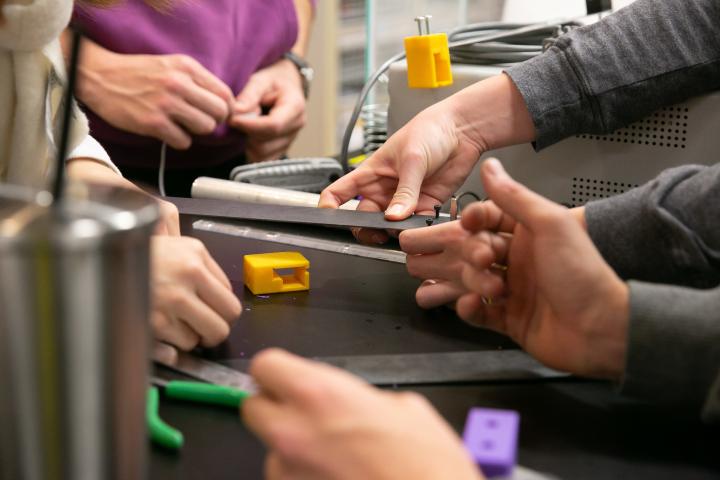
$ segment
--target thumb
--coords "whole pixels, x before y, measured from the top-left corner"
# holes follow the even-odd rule
[[[496,158],[488,158],[481,167],[481,176],[484,187],[490,198],[499,208],[531,231],[536,231],[540,227],[547,224],[548,217],[553,216],[557,213],[562,213],[566,210],[559,205],[530,190],[510,177]]]
[[[233,111],[234,114],[240,114],[259,110],[262,98],[267,92],[269,86],[252,76],[243,89],[238,95],[236,99]]]
[[[395,192],[384,214],[388,220],[401,220],[407,218],[415,211],[417,204],[422,184],[427,172],[427,162],[417,154],[407,156],[401,160],[398,172],[398,184]]]

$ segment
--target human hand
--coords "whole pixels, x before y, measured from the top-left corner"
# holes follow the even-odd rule
[[[497,75],[465,89],[423,111],[396,133],[358,168],[335,182],[323,191],[318,206],[325,208],[337,208],[348,200],[359,195],[363,197],[357,209],[368,211],[384,211],[387,220],[401,220],[413,213],[431,213],[435,204],[442,203],[461,185],[482,153],[491,149],[532,140],[535,136],[534,125],[521,94],[507,75]],[[381,243],[388,238],[384,232],[362,230],[357,236],[361,243]]]
[[[229,120],[229,125],[247,133],[246,152],[249,162],[255,162],[277,159],[284,155],[299,131],[306,123],[305,102],[301,78],[296,66],[286,58],[254,73],[249,79],[245,87],[238,95]],[[267,115],[260,114],[263,107],[270,109]]]
[[[233,292],[230,282],[222,270],[199,240],[188,237],[153,236],[151,246],[151,279],[153,307],[151,315],[151,321],[156,339],[173,345],[183,350],[190,350],[199,345],[209,347],[217,345],[228,336],[232,323],[241,315],[241,304]]]
[[[191,134],[203,135],[212,133],[218,125],[227,119],[234,100],[231,89],[193,58],[183,55],[134,55],[114,53],[86,40],[78,72],[78,98],[103,119],[115,127],[137,134],[156,138],[176,149],[188,149],[192,143]]]
[[[483,164],[481,173],[484,187],[492,201],[474,204],[464,209],[461,224],[473,235],[464,242],[462,253],[465,263],[462,276],[464,285],[470,292],[457,301],[457,313],[467,321],[506,334],[536,358],[550,367],[586,376],[618,379],[624,368],[629,316],[629,292],[627,286],[604,261],[578,220],[577,214],[538,195],[511,179],[496,159],[490,159]],[[508,266],[506,271],[496,269],[497,264]]]
[[[416,300],[419,306],[427,309],[449,304],[453,306],[457,299],[468,291],[462,283],[462,274],[464,263],[461,254],[462,244],[471,235],[461,225],[459,220],[423,228],[408,230],[401,232],[399,238],[401,249],[407,254],[406,261],[407,271],[413,276],[424,280],[416,293]]]
[[[155,230],[155,234],[160,235],[180,236],[180,232],[179,211],[175,205],[167,201],[157,198],[156,197],[159,207],[159,220]]]
[[[446,478],[458,480],[482,478],[457,436],[424,398],[414,393],[389,393],[378,390],[346,372],[275,349],[259,353],[253,360],[250,371],[261,389],[260,393],[246,400],[242,408],[243,421],[267,446],[266,479],[307,478],[341,480],[364,479],[412,479],[416,480]]]

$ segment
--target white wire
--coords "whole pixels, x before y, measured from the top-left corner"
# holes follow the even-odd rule
[[[164,141],[161,146],[160,156],[160,160],[158,176],[158,186],[159,192],[162,197],[166,197],[165,188],[165,178],[166,155],[167,145]]]

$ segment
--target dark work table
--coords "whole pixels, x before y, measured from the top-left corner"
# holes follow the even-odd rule
[[[308,357],[381,354],[426,353],[516,348],[502,336],[465,325],[448,309],[425,311],[414,305],[414,292],[419,282],[409,277],[401,264],[380,261],[195,230],[191,227],[192,218],[183,218],[183,231],[202,240],[228,275],[243,305],[243,312],[227,342],[205,355],[218,362],[246,359],[267,346],[278,346]],[[720,479],[719,429],[704,426],[695,418],[681,412],[620,397],[612,384],[573,378],[545,380],[509,381],[419,386],[410,388],[426,396],[460,434],[469,408],[477,406],[518,410],[521,416],[518,464],[561,479]],[[185,434],[185,446],[179,454],[152,447],[150,479],[262,479],[264,448],[243,426],[236,412],[162,399],[160,416]],[[242,274],[243,254],[298,250],[310,261],[311,291],[257,297],[243,287]]]

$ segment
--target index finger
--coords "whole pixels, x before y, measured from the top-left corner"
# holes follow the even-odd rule
[[[448,245],[448,241],[458,239],[463,239],[469,235],[462,227],[459,221],[453,221],[428,227],[406,230],[401,233],[399,238],[401,249],[406,253],[412,255],[439,253],[445,250]]]
[[[224,100],[229,107],[233,105],[234,97],[232,91],[227,85],[198,62],[190,57],[185,57],[183,63],[183,65],[195,83],[215,94]]]
[[[473,202],[462,210],[461,221],[462,227],[472,233],[476,233],[482,230],[489,230],[499,232],[512,233],[517,221],[507,215],[492,201],[484,201],[482,202]]]
[[[357,385],[364,385],[359,379],[339,369],[294,355],[281,349],[271,348],[258,353],[253,359],[249,371],[263,391],[279,401],[298,402],[305,402],[310,399],[308,393],[318,388],[327,391],[331,385],[337,385],[338,381],[345,387],[353,387]],[[344,387],[343,392],[348,390]]]
[[[327,187],[321,192],[318,207],[323,208],[339,208],[341,205],[354,198],[359,194],[363,185],[379,180],[379,176],[374,173],[370,168],[359,167],[359,168],[343,176]]]

